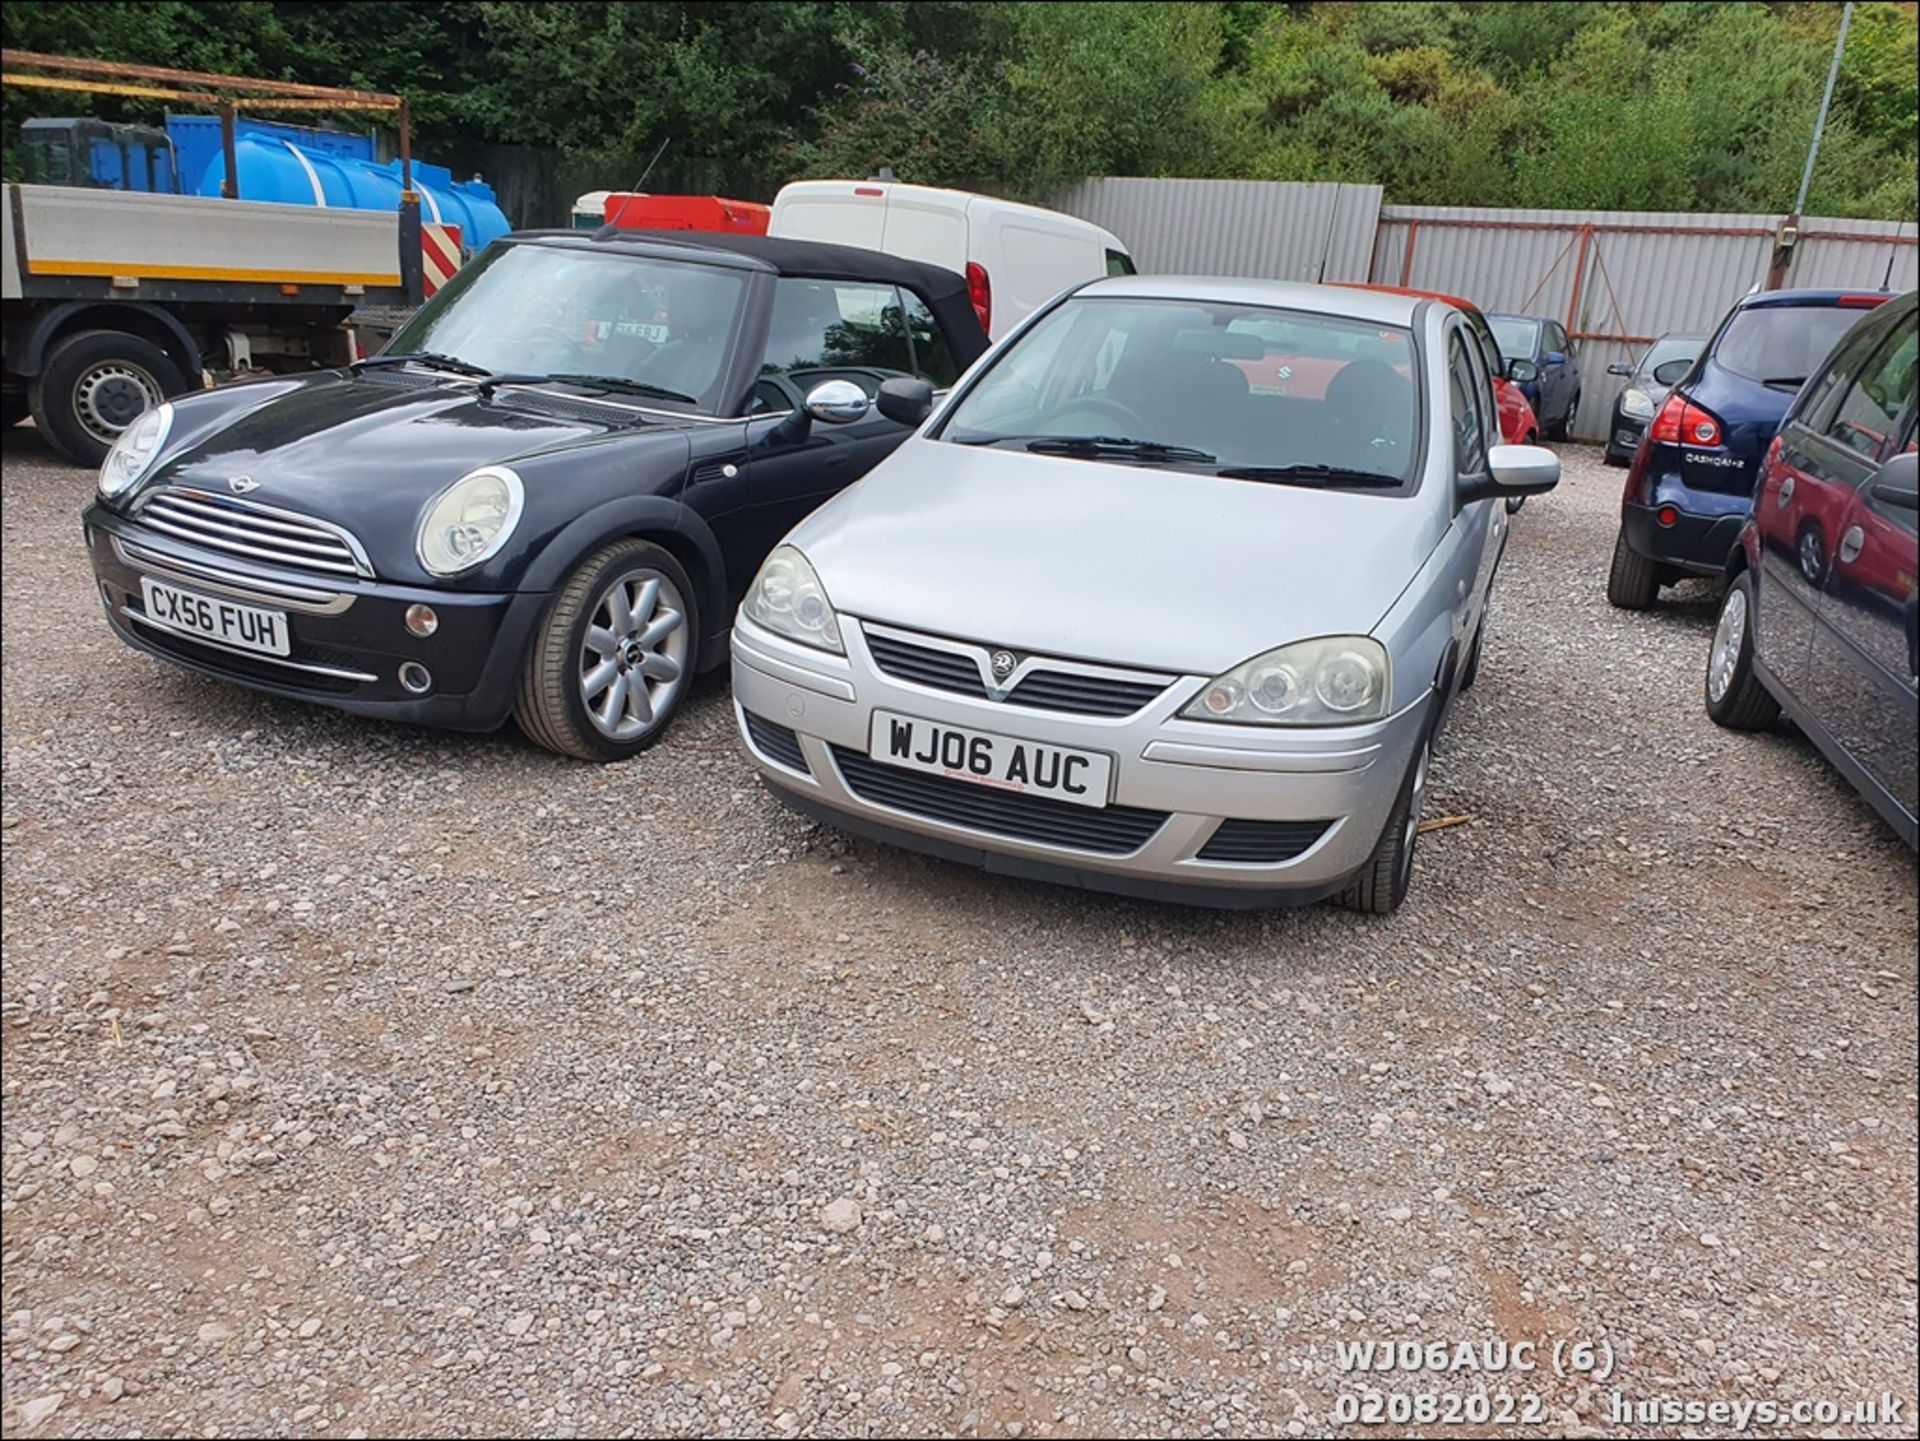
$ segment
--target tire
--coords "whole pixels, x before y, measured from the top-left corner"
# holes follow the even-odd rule
[[[1433,746],[1430,735],[1421,741],[1382,833],[1369,860],[1344,891],[1334,899],[1341,908],[1377,915],[1389,915],[1402,904],[1410,887],[1412,864],[1424,802],[1424,792]]]
[[[37,427],[56,450],[77,464],[98,466],[121,431],[142,411],[188,389],[186,379],[173,359],[148,340],[117,330],[80,331],[57,342],[47,355],[42,371],[30,388],[30,406]]]
[[[638,538],[607,544],[582,561],[554,597],[537,628],[524,664],[514,707],[515,719],[527,737],[548,750],[582,760],[608,762],[628,759],[651,746],[667,731],[693,681],[699,626],[696,590],[681,563],[662,547]]]
[[[1633,611],[1645,611],[1654,605],[1660,586],[1660,569],[1657,563],[1639,555],[1630,548],[1622,531],[1617,537],[1607,584],[1607,600],[1616,608]]]
[[[1615,468],[1627,468],[1631,463],[1631,455],[1608,448],[1604,453],[1603,459],[1607,466]]]
[[[1578,410],[1580,395],[1576,392],[1560,420],[1553,428],[1551,438],[1559,442],[1564,442],[1570,439],[1572,422]]]
[[[1723,601],[1709,655],[1704,687],[1706,709],[1711,719],[1725,728],[1740,730],[1763,730],[1771,727],[1780,715],[1779,703],[1759,679],[1753,667],[1753,619],[1755,595],[1750,572],[1742,572],[1728,589]]]
[[[1483,611],[1475,636],[1459,681],[1458,690],[1464,692],[1471,689],[1477,678],[1481,663],[1488,616],[1487,609],[1490,605],[1490,595]]]

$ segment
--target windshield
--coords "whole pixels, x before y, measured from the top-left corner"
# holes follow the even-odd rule
[[[713,409],[745,289],[745,276],[729,269],[631,255],[529,244],[497,245],[474,261],[395,335],[387,350],[396,354],[433,353],[496,373],[604,377],[690,398],[695,407]],[[687,404],[661,399],[657,403],[683,409]]]
[[[1713,363],[1737,375],[1782,389],[1796,389],[1818,367],[1862,314],[1858,309],[1802,305],[1753,307],[1736,311],[1717,341],[1712,356]]]
[[[1069,299],[1000,354],[954,409],[940,437],[954,443],[1001,446],[1314,485],[1402,486],[1413,475],[1417,408],[1412,337],[1402,329],[1315,314],[1244,305],[1094,297]]]
[[[1506,317],[1489,317],[1489,323],[1502,356],[1509,359],[1520,358],[1531,359],[1535,353],[1541,324],[1534,320]]]

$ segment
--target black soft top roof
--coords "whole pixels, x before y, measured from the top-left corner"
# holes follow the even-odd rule
[[[868,280],[910,286],[928,300],[966,297],[965,277],[944,268],[862,248],[768,236],[691,231],[655,231],[604,227],[598,231],[556,230],[519,232],[514,238],[566,243],[577,248],[607,249],[664,257],[695,251],[720,252],[709,257],[722,265],[737,257],[741,268],[769,270],[782,275],[829,279]]]

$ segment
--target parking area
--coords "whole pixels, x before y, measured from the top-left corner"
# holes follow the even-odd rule
[[[1648,616],[1610,610],[1602,592],[1622,486],[1595,449],[1568,447],[1562,487],[1521,512],[1496,589],[1487,661],[1436,762],[1424,836],[1409,903],[1386,921],[1320,908],[1247,915],[1159,907],[987,876],[821,831],[773,803],[737,752],[724,675],[708,678],[671,737],[635,762],[604,768],[555,759],[509,731],[486,738],[395,728],[265,698],[166,668],[113,640],[98,611],[76,517],[93,481],[13,432],[4,474],[4,1344],[9,1431],[220,1435],[539,1431],[561,1434],[1301,1434],[1343,1429],[1343,1394],[1537,1397],[1548,1429],[1624,1435],[1609,1406],[1664,1398],[1852,1402],[1916,1393],[1915,858],[1797,735],[1735,736],[1708,723],[1699,696],[1715,597],[1691,585]],[[1539,1370],[1407,1377],[1342,1370],[1340,1342],[1541,1343]],[[1608,1377],[1552,1374],[1558,1341],[1610,1347]]]

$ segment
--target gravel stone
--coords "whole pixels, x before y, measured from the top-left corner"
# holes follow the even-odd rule
[[[1716,604],[1712,586],[1688,581],[1643,616],[1604,603],[1622,473],[1569,446],[1563,487],[1522,510],[1496,584],[1484,666],[1435,752],[1428,814],[1471,819],[1422,837],[1409,904],[1383,920],[1318,907],[1247,914],[1158,906],[981,874],[813,827],[772,801],[740,758],[724,674],[702,678],[672,736],[629,764],[562,762],[519,739],[390,726],[250,693],[163,666],[108,633],[74,523],[93,476],[52,462],[29,428],[10,432],[3,474],[0,992],[0,1379],[7,1432],[88,1435],[783,1435],[1327,1435],[1342,1390],[1487,1393],[1488,1376],[1344,1378],[1334,1347],[1352,1339],[1611,1341],[1618,1365],[1604,1388],[1541,1373],[1504,1384],[1543,1399],[1547,1434],[1607,1434],[1607,1394],[1703,1400],[1916,1395],[1915,858],[1792,730],[1735,736],[1705,719],[1699,692]]]

